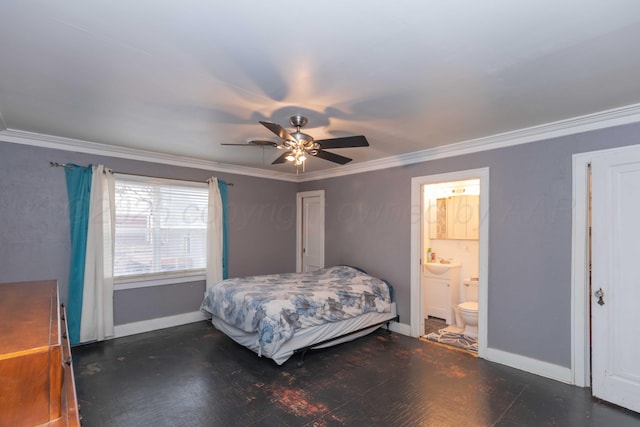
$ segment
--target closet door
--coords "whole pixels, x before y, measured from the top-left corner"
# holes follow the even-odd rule
[[[297,194],[297,208],[298,212],[297,217],[297,271],[301,271],[306,272],[324,268],[324,211],[325,207],[323,190],[318,191],[302,192]]]
[[[592,329],[592,389],[594,396],[636,411],[640,411],[640,342],[637,338],[640,321],[640,312],[637,308],[640,301],[640,288],[638,280],[639,253],[637,247],[640,236],[640,148],[636,146],[607,152],[595,157],[592,164],[592,259],[591,311]]]

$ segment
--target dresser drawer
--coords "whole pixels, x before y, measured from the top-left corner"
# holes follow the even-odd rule
[[[68,329],[66,319],[66,313],[63,306],[61,306],[61,330],[63,331],[62,338],[62,359],[61,363],[63,370],[63,377],[61,399],[61,416],[63,420],[66,419],[68,423],[60,425],[76,426],[80,426],[80,416],[78,407],[73,368],[72,357],[68,335]]]

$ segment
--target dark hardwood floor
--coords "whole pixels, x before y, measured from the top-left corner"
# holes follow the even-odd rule
[[[295,356],[282,366],[246,350],[217,331],[206,321],[77,347],[72,349],[78,396],[84,427],[149,426],[486,426],[640,426],[640,415],[593,399],[589,389],[574,387],[474,357],[464,352],[448,349],[440,345],[382,330],[349,343],[309,353],[302,368],[298,368]]]

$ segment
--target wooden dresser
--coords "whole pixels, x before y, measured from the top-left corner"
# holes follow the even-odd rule
[[[52,426],[80,426],[69,341],[68,343],[64,309],[60,305],[56,280],[45,281],[10,283],[0,284],[0,427],[35,426],[39,425]]]

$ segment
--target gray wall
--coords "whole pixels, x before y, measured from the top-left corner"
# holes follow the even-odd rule
[[[227,174],[214,174],[236,185],[229,190],[230,214],[230,277],[291,271],[295,270],[295,195],[297,191],[326,189],[326,264],[355,264],[394,283],[401,320],[408,324],[410,317],[410,190],[412,177],[485,167],[490,167],[490,201],[488,346],[566,367],[570,367],[571,178],[571,154],[640,143],[640,123],[544,141],[384,170],[298,184]],[[0,144],[0,282],[57,278],[65,296],[68,271],[69,238],[66,194],[63,170],[47,166],[49,161],[104,164],[118,171],[204,180],[214,172],[10,144]],[[196,310],[203,287],[202,282],[158,288],[121,291],[115,296],[117,324]]]
[[[143,174],[182,179],[205,180],[213,175],[234,184],[229,190],[229,277],[295,271],[295,198],[297,184],[287,182],[116,158],[92,155],[0,142],[0,282],[58,279],[62,299],[66,301],[70,248],[68,206],[64,169],[49,167],[49,161],[77,163],[81,165],[102,163],[118,172]],[[116,325],[188,312],[197,311],[204,291],[204,281],[194,283],[118,291],[114,294],[114,318]]]
[[[634,124],[516,146],[378,171],[302,183],[299,191],[326,189],[326,265],[342,263],[359,266],[373,274],[390,280],[396,291],[399,313],[403,323],[410,323],[410,228],[411,178],[421,176],[485,167],[490,167],[490,202],[488,316],[488,347],[502,350],[566,367],[570,367],[571,341],[570,337],[572,166],[572,154],[640,143],[640,124]]]

